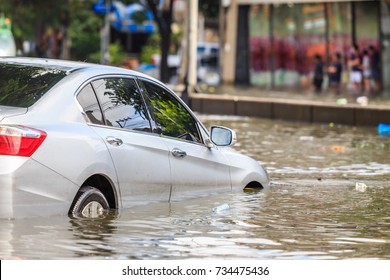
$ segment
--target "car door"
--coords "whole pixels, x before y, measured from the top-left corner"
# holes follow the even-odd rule
[[[144,96],[151,109],[154,120],[156,133],[160,134],[169,151],[169,157],[171,168],[171,173],[172,189],[171,200],[175,200],[196,194],[209,194],[213,190],[231,189],[229,171],[229,167],[226,159],[220,151],[216,148],[209,148],[205,146],[196,120],[189,110],[179,100],[175,95],[168,90],[157,84],[149,81],[142,80],[145,92]]]
[[[103,117],[102,125],[95,121],[96,114],[85,112],[90,120],[98,125],[92,125],[91,128],[105,141],[111,155],[117,174],[122,204],[124,208],[139,203],[147,201],[168,201],[170,193],[170,168],[167,147],[161,139],[151,132],[150,116],[146,109],[145,104],[135,79],[126,77],[109,77],[99,79],[94,81],[89,85],[98,98]]]

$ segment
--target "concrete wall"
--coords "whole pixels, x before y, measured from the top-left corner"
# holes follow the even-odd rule
[[[226,12],[226,16],[224,20],[224,31],[220,31],[224,33],[224,41],[221,47],[221,53],[220,51],[221,59],[221,75],[224,82],[232,84],[235,78],[236,58],[237,25],[238,21],[238,6],[236,0],[232,0],[230,5],[225,12]]]
[[[222,96],[203,94],[190,94],[191,107],[193,111],[206,114],[230,115],[245,116],[302,122],[317,123],[329,123],[342,124],[354,126],[376,126],[380,123],[390,123],[390,108],[383,106],[338,105],[333,105],[322,102],[294,101],[271,98],[241,97],[229,96]]]

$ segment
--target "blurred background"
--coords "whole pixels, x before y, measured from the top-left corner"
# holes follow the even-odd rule
[[[390,0],[347,1],[343,0],[145,0],[60,0],[54,1],[2,0],[0,4],[0,56],[21,56],[44,57],[77,60],[107,64],[139,70],[168,83],[178,85],[188,83],[188,76],[195,75],[197,85],[219,86],[223,84],[248,86],[260,89],[298,91],[312,90],[317,56],[321,58],[323,70],[323,90],[330,86],[329,69],[338,53],[342,67],[340,85],[342,91],[368,95],[386,95],[390,88],[390,79],[386,79],[390,71]],[[372,74],[366,86],[363,80],[357,89],[350,79],[352,68],[350,59],[357,45],[362,68],[363,58],[367,54]],[[195,60],[195,70],[191,73],[191,60]],[[196,52],[191,52],[191,46]]]

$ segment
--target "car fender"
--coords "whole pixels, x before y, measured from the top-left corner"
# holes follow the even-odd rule
[[[223,153],[227,159],[230,165],[230,173],[232,185],[232,190],[241,190],[245,188],[249,183],[253,182],[257,182],[261,184],[263,188],[268,188],[270,182],[268,174],[266,170],[260,163],[253,159],[245,155],[239,153],[233,149],[228,147],[225,147],[221,149]]]

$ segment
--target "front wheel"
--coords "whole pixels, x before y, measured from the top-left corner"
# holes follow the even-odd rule
[[[96,188],[87,186],[81,188],[78,193],[76,198],[71,207],[69,214],[72,216],[87,218],[99,218],[104,216],[105,210],[109,210],[109,205],[105,197],[101,191]]]

